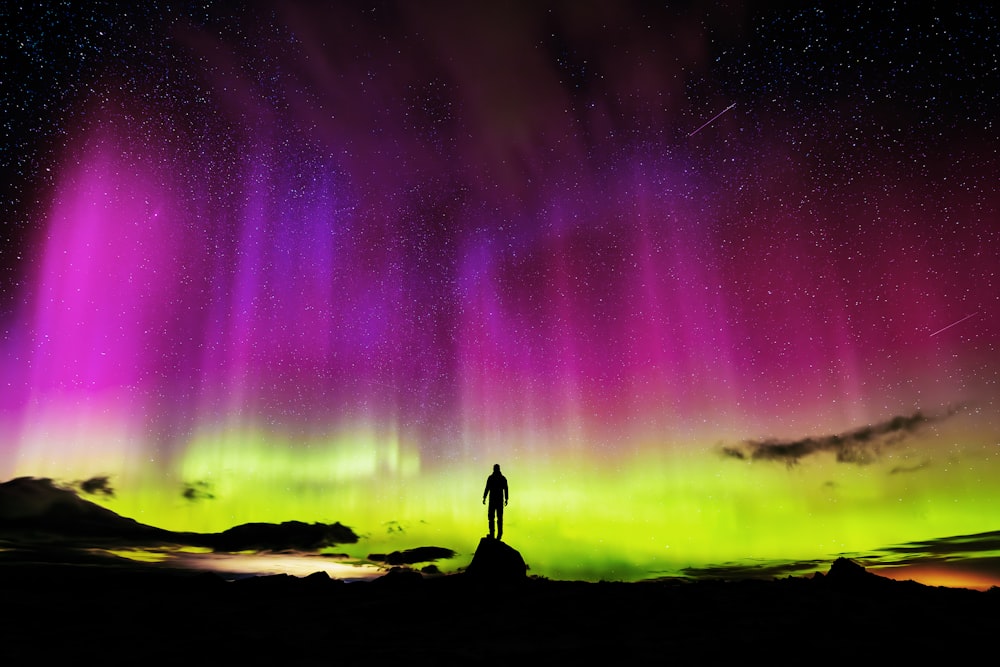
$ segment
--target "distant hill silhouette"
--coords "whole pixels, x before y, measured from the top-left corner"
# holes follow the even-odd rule
[[[22,540],[53,542],[114,539],[137,544],[148,544],[177,541],[175,533],[149,526],[119,515],[112,511],[79,497],[74,491],[56,485],[51,479],[23,477],[0,483],[0,535],[18,535]]]
[[[357,543],[358,537],[354,531],[339,523],[328,524],[291,521],[279,524],[259,523],[242,524],[219,533],[174,532],[146,525],[79,497],[73,490],[60,487],[50,479],[23,477],[0,483],[0,538],[15,540],[21,545],[71,546],[104,545],[110,543],[116,546],[148,546],[172,544],[208,547],[218,551],[249,551],[314,550],[338,544]]]
[[[332,524],[313,523],[309,524],[297,521],[289,521],[278,524],[260,523],[248,523],[228,529],[222,533],[203,535],[204,543],[217,551],[276,550],[288,549],[315,550],[338,544],[358,542],[358,536],[349,528],[337,522]]]
[[[425,546],[384,554],[373,553],[368,556],[369,560],[386,563],[392,566],[407,565],[430,562],[440,559],[452,558],[456,555],[453,550],[441,547]]]

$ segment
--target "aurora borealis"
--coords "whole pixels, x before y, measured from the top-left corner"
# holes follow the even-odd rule
[[[172,530],[220,530],[247,521],[340,521],[364,535],[368,551],[436,544],[462,551],[486,532],[481,485],[499,461],[512,486],[504,533],[539,575],[634,579],[729,563],[808,560],[996,530],[1000,485],[997,360],[1000,247],[997,134],[997,15],[987,4],[937,10],[871,6],[791,10],[763,4],[666,3],[252,3],[239,11],[217,2],[153,2],[126,14],[102,2],[78,8],[51,2],[5,10],[4,37],[17,54],[16,75],[3,82],[5,169],[0,416],[0,477],[106,478],[113,491],[95,499],[125,516]]]

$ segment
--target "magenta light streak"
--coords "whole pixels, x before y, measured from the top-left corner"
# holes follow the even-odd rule
[[[154,390],[164,372],[175,373],[174,347],[180,332],[176,331],[172,300],[180,279],[182,243],[179,210],[172,185],[160,179],[163,174],[142,159],[121,159],[129,149],[110,135],[98,136],[89,141],[76,166],[69,166],[48,216],[42,260],[38,265],[37,288],[31,324],[30,375],[28,379],[29,402],[41,401],[48,395],[73,397],[84,403],[90,395],[141,396]]]
[[[733,103],[727,107],[717,114],[693,131],[686,136],[691,137],[693,136],[712,123],[717,119],[737,105]]]
[[[935,336],[957,325],[962,323],[979,313],[972,313],[930,334],[929,337]]]

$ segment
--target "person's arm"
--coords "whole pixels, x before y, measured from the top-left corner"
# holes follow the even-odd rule
[[[503,492],[504,498],[504,505],[506,506],[508,502],[509,495],[508,484],[506,478],[504,478]]]
[[[486,499],[489,492],[489,478],[484,489],[483,498],[483,504],[487,503],[486,502]]]

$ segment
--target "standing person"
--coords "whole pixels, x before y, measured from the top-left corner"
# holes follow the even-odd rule
[[[503,534],[503,513],[508,501],[508,486],[507,479],[502,475],[499,464],[494,464],[492,473],[487,479],[483,497],[483,504],[486,504],[487,496],[489,496],[488,516],[489,522],[489,535],[492,539],[494,535],[494,515],[497,520],[497,540],[501,539]]]

